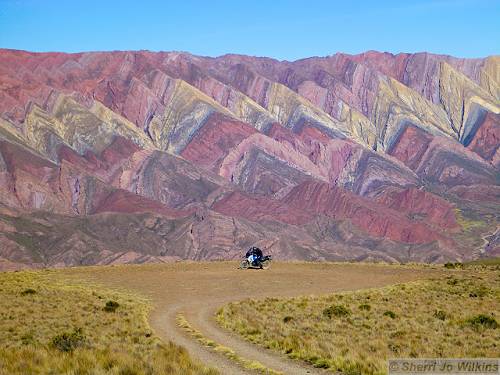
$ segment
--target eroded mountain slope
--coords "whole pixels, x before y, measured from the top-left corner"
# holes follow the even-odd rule
[[[381,259],[393,261],[435,261],[468,259],[499,251],[482,240],[497,229],[499,208],[499,58],[494,56],[484,59],[464,59],[428,54],[392,54],[373,52],[353,56],[342,54],[291,62],[237,55],[209,58],[174,52],[109,52],[69,54],[0,50],[0,222],[1,264],[37,266],[232,258],[252,243],[265,247],[278,258],[315,259]]]

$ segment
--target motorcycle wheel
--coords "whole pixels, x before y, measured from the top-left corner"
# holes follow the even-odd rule
[[[261,268],[264,269],[268,269],[270,267],[271,261],[269,260],[265,260],[261,262]]]
[[[246,260],[242,260],[240,264],[240,269],[247,269],[251,266],[250,265],[249,261],[245,259]]]

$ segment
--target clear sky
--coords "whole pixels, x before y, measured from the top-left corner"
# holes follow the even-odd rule
[[[186,51],[196,54],[214,56],[230,53],[236,53],[292,60],[310,56],[323,56],[338,52],[357,53],[369,50],[389,51],[394,53],[426,51],[464,57],[480,57],[500,53],[500,0],[458,0],[338,1],[292,0],[242,1],[210,0],[202,1],[180,0],[171,1],[125,0],[120,1],[34,0],[0,0],[0,47],[38,51],[140,50]]]

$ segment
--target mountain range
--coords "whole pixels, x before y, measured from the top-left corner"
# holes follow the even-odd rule
[[[394,54],[371,51],[359,55],[337,54],[326,57],[313,57],[291,62],[262,57],[228,55],[212,58],[181,52],[128,51],[73,53],[39,53],[0,49],[0,269],[126,263],[163,262],[183,259],[200,260],[235,259],[254,244],[279,259],[414,262],[460,261],[500,255],[500,55],[479,59],[465,59],[426,53]]]

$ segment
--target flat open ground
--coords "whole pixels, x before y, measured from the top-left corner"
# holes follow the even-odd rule
[[[274,263],[270,270],[238,270],[236,262],[182,263],[129,266],[95,267],[61,270],[64,277],[82,279],[136,292],[151,299],[154,307],[150,319],[151,324],[157,335],[166,340],[170,340],[187,348],[191,355],[208,365],[218,368],[224,374],[243,374],[248,372],[229,359],[200,344],[177,325],[176,318],[178,314],[183,314],[193,328],[201,332],[204,336],[232,349],[239,355],[251,360],[255,360],[272,369],[288,374],[320,373],[321,371],[301,364],[256,346],[219,327],[215,321],[214,315],[218,308],[227,302],[241,300],[246,298],[289,297],[301,295],[316,295],[342,291],[369,288],[433,277],[443,273],[436,267],[408,267],[385,265],[309,263]]]

